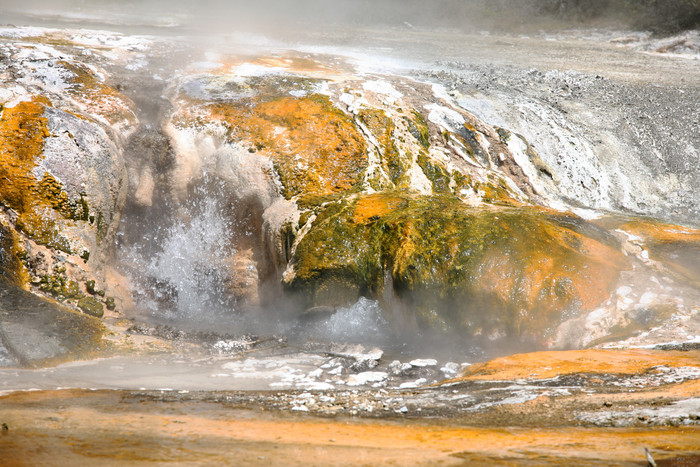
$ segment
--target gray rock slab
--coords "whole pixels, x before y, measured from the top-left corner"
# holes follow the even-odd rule
[[[101,344],[102,327],[98,319],[74,312],[57,304],[41,298],[11,285],[0,283],[0,366],[26,366],[31,367],[40,366],[45,363],[54,362],[76,357],[97,349]]]

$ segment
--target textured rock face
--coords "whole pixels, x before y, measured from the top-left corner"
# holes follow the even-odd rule
[[[94,67],[80,63],[73,56],[54,47],[48,37],[6,45],[2,49],[2,91],[0,95],[0,201],[0,222],[16,236],[14,249],[3,248],[3,255],[21,259],[22,267],[13,276],[15,284],[26,288],[32,286],[81,310],[80,301],[91,302],[91,314],[102,314],[102,297],[85,297],[104,287],[103,269],[110,253],[127,192],[126,173],[121,146],[136,121],[130,101],[104,82],[104,75]]]
[[[293,274],[286,278],[288,287],[306,295],[311,305],[338,305],[366,294],[401,302],[416,315],[420,327],[457,332],[464,337],[523,338],[541,341],[564,316],[590,310],[608,297],[621,269],[626,265],[625,259],[605,233],[596,231],[574,216],[525,207],[473,208],[450,196],[414,196],[394,193],[368,195],[346,204],[342,202],[331,204],[319,213],[309,231],[299,242],[293,256]]]
[[[700,273],[700,230],[661,223],[646,219],[628,219],[617,224],[614,220],[610,222],[620,231],[624,232],[633,241],[643,244],[647,253],[642,255],[642,259],[649,262],[658,270],[663,271],[683,281],[687,281],[697,287],[699,283]]]
[[[30,101],[23,101],[12,107],[6,106],[0,119],[2,148],[2,165],[0,169],[5,182],[0,190],[0,202],[17,213],[15,222],[20,231],[36,242],[56,250],[89,258],[91,252],[101,255],[98,247],[105,238],[111,239],[116,231],[120,205],[124,198],[124,167],[115,146],[100,127],[64,111],[52,107],[46,98],[35,97]]]
[[[503,129],[488,126],[439,96],[428,86],[408,80],[374,77],[358,82],[301,69],[308,64],[289,59],[285,70],[260,68],[251,77],[250,64],[229,65],[206,73],[183,74],[171,90],[175,106],[168,125],[176,157],[173,183],[177,192],[186,193],[187,184],[206,173],[222,177],[238,199],[256,198],[263,211],[262,243],[255,246],[266,253],[251,256],[251,264],[267,282],[281,279],[285,290],[310,309],[345,306],[364,296],[381,299],[386,309],[400,312],[397,319],[415,322],[420,328],[460,334],[465,338],[501,339],[506,337],[544,343],[562,319],[590,310],[607,298],[626,262],[616,238],[572,214],[542,208],[547,190],[530,182],[529,173],[548,170],[527,142]]]

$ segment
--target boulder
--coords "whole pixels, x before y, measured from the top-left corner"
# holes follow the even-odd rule
[[[289,59],[287,69],[248,75],[244,64],[182,75],[171,93],[175,108],[166,128],[174,143],[176,158],[175,185],[190,182],[205,173],[222,177],[239,199],[257,197],[263,212],[262,236],[254,247],[260,283],[280,280],[288,296],[300,301],[301,309],[333,309],[349,305],[362,296],[382,299],[385,310],[399,309],[399,319],[415,322],[419,328],[453,332],[467,339],[515,338],[544,343],[561,320],[593,308],[607,298],[626,262],[616,238],[571,213],[547,208],[546,190],[531,183],[528,174],[546,169],[533,150],[515,154],[509,131],[490,126],[442,98],[429,86],[404,79],[375,77],[354,81],[296,69],[294,59]]]
[[[403,311],[414,314],[420,328],[455,332],[466,338],[519,338],[541,343],[551,336],[552,331],[563,319],[594,308],[608,297],[627,261],[612,236],[575,216],[535,207],[470,207],[452,195],[417,195],[401,191],[361,196],[324,205],[293,251],[289,269],[284,278],[287,289],[302,294],[308,306],[339,306],[354,301],[360,296],[384,297],[404,304]]]

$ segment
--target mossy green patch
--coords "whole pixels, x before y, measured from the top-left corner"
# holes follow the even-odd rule
[[[87,296],[79,299],[77,305],[80,310],[89,315],[99,318],[103,317],[104,311],[103,304],[99,301],[93,297]]]
[[[0,223],[0,284],[5,283],[14,284],[23,288],[27,282],[27,273],[21,259],[23,252],[19,245],[19,240],[17,235],[11,227]]]
[[[62,183],[55,178],[52,174],[46,171],[38,184],[38,192],[54,210],[67,219],[85,221],[89,221],[89,207],[86,193],[80,193],[78,199],[71,200],[63,188]]]
[[[451,191],[450,186],[451,178],[445,167],[439,162],[429,157],[425,152],[421,152],[417,157],[417,163],[425,175],[431,182],[433,193],[450,193]]]
[[[296,249],[292,261],[296,263],[296,278],[292,288],[299,290],[307,296],[310,304],[317,304],[339,306],[357,298],[360,293],[372,293],[378,288],[377,278],[381,276],[381,246],[373,241],[374,232],[370,229],[359,229],[349,219],[353,212],[353,203],[342,200],[325,206],[314,221],[311,231],[305,235]]]
[[[430,131],[427,122],[421,113],[412,108],[411,113],[412,118],[407,118],[410,133],[418,140],[425,150],[428,150],[430,146]]]
[[[523,204],[517,200],[515,194],[501,176],[497,176],[493,174],[487,176],[488,182],[475,182],[473,185],[473,189],[480,194],[484,202],[490,203],[496,205],[502,205],[517,206]]]
[[[448,135],[457,139],[464,147],[468,153],[474,160],[483,165],[488,167],[489,163],[489,156],[483,151],[479,142],[479,132],[472,126],[468,124],[465,124],[463,134],[458,134],[452,133]]]
[[[49,274],[41,276],[40,290],[62,300],[65,299],[77,299],[83,297],[77,282],[66,278],[65,271],[55,270],[53,274]]]

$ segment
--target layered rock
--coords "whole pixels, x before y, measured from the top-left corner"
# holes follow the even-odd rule
[[[394,76],[354,73],[346,62],[296,54],[264,58],[217,57],[218,62],[186,66],[163,84],[168,104],[148,117],[162,119],[139,126],[135,106],[110,80],[104,66],[111,60],[134,71],[126,58],[144,60],[144,43],[121,36],[99,36],[107,48],[94,46],[90,34],[44,32],[34,37],[21,32],[3,48],[0,135],[2,186],[3,266],[10,281],[50,294],[96,316],[111,301],[103,298],[105,267],[126,200],[142,221],[122,226],[123,239],[145,242],[121,253],[122,271],[133,280],[110,269],[110,287],[121,294],[119,304],[160,311],[188,307],[220,310],[287,306],[303,311],[329,313],[365,297],[378,300],[394,327],[452,333],[470,341],[525,341],[539,345],[586,346],[642,330],[635,322],[659,323],[676,312],[691,321],[698,307],[671,300],[663,280],[671,281],[671,292],[680,283],[697,296],[697,235],[681,228],[610,217],[590,223],[570,211],[583,212],[567,205],[567,170],[550,166],[521,135],[487,124],[459,106],[441,87]],[[660,289],[652,299],[639,277],[655,280]]]

